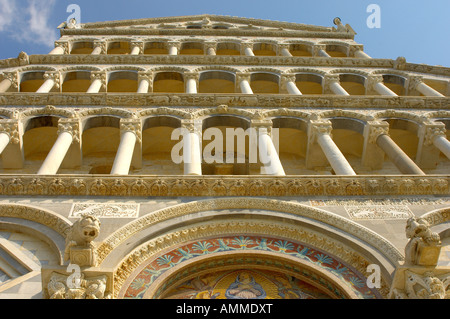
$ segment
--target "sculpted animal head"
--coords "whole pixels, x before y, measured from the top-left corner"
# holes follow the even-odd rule
[[[84,244],[91,243],[94,239],[98,237],[100,229],[100,222],[98,218],[92,215],[82,215],[80,219],[73,224],[72,229],[71,235],[71,240],[76,241],[79,246]]]

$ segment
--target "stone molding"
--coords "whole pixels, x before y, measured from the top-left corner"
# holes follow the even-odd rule
[[[195,94],[179,93],[175,94],[153,93],[95,93],[48,93],[44,94],[34,93],[21,93],[9,92],[0,94],[0,106],[14,106],[59,105],[63,106],[72,105],[95,106],[131,107],[168,106],[208,107],[225,104],[231,107],[257,107],[272,108],[277,105],[281,105],[285,108],[347,108],[351,109],[364,108],[388,110],[393,108],[400,109],[441,110],[450,108],[450,97],[393,97],[371,96],[299,95],[277,94]]]

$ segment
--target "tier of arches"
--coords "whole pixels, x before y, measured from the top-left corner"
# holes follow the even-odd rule
[[[362,115],[356,112],[328,111],[314,114],[299,111],[275,110],[262,113],[267,127],[273,131],[272,140],[277,151],[275,160],[280,163],[280,170],[271,174],[264,171],[260,153],[255,158],[250,156],[255,149],[250,147],[250,134],[262,115],[243,110],[217,108],[199,111],[194,115],[181,111],[172,112],[155,109],[143,111],[137,114],[122,110],[103,109],[82,112],[76,116],[68,111],[61,113],[27,111],[14,124],[16,128],[7,132],[0,132],[3,173],[21,172],[35,174],[114,174],[165,175],[201,174],[206,175],[255,175],[264,174],[287,175],[309,175],[326,174],[347,175],[348,171],[340,171],[339,165],[343,163],[356,174],[446,174],[450,164],[449,159],[450,115],[437,113],[432,120],[425,121],[419,116],[404,112],[381,111],[370,116]],[[187,144],[188,139],[174,133],[178,129],[189,126],[198,142],[195,153],[200,161],[192,172],[180,161],[174,161],[174,150],[178,150],[178,155],[194,146]],[[327,144],[321,145],[316,131],[322,126],[329,136]],[[339,163],[330,162],[327,146],[342,156]],[[119,166],[123,169],[115,173],[113,169],[119,161],[119,154],[127,154],[128,159]],[[395,152],[378,140],[377,135],[386,135]],[[233,146],[226,145],[229,135],[235,141]],[[218,137],[222,138],[222,142],[212,143]],[[239,134],[244,134],[244,140],[239,140]],[[128,144],[126,151],[118,151]],[[125,132],[131,140],[124,139]],[[67,149],[59,149],[64,144]]]
[[[270,68],[202,67],[189,69],[182,67],[157,67],[148,69],[141,67],[113,67],[103,68],[88,66],[76,66],[59,69],[55,68],[42,68],[28,67],[19,69],[15,72],[3,74],[3,80],[0,84],[0,92],[36,92],[41,93],[54,92],[67,93],[71,92],[90,93],[106,92],[115,93],[171,93],[212,94],[216,93],[229,94],[284,94],[307,95],[311,94],[360,95],[414,96],[447,96],[450,89],[450,81],[429,76],[419,75],[391,70],[377,70],[369,72],[353,69],[335,69],[327,71],[311,68],[294,68],[282,71],[276,68]]]
[[[344,57],[371,58],[367,54],[362,51],[362,45],[339,40],[326,40],[318,41],[300,40],[281,41],[270,39],[263,39],[244,41],[230,37],[226,39],[201,39],[183,38],[177,39],[155,38],[141,39],[121,37],[103,39],[93,38],[70,39],[56,42],[57,46],[49,54],[128,54],[135,55],[139,54],[150,55],[223,55],[236,56],[240,55],[247,56],[283,56],[306,57],[319,56],[340,58]]]

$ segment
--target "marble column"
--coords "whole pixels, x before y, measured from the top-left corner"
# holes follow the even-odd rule
[[[202,175],[202,161],[201,138],[201,125],[197,125],[194,123],[188,121],[184,123],[183,122],[181,127],[183,136],[183,153],[184,171],[184,175]]]
[[[133,154],[135,153],[135,149],[138,142],[141,143],[141,124],[139,120],[129,119],[122,119],[120,125],[121,135],[119,147],[114,161],[112,169],[110,175],[128,175],[133,159]]]
[[[0,153],[2,156],[2,160],[3,168],[19,169],[23,168],[24,158],[23,151],[22,132],[23,128],[18,119],[0,119]]]
[[[86,93],[97,93],[99,92],[101,88],[106,86],[106,73],[102,72],[91,72],[91,84]]]
[[[410,76],[409,81],[409,86],[408,84],[409,91],[417,90],[417,91],[421,93],[425,96],[427,96],[445,97],[444,95],[429,86],[423,82],[423,77],[419,76]]]
[[[59,42],[55,43],[55,48],[51,50],[48,54],[51,55],[61,55],[67,53],[68,53],[68,48],[69,46],[67,42]]]
[[[314,56],[325,57],[331,57],[326,51],[326,45],[314,45],[313,48]]]
[[[130,55],[138,55],[142,53],[143,51],[143,42],[131,42],[131,50]]]
[[[181,48],[181,43],[176,41],[172,41],[168,43],[169,48],[168,53],[170,55],[177,55],[179,54],[180,46]]]
[[[260,160],[264,166],[264,173],[268,175],[273,175],[282,176],[286,175],[280,160],[276,149],[272,139],[269,134],[269,128],[261,126],[256,128],[258,132],[258,148]]]
[[[361,50],[357,50],[354,52],[354,56],[357,58],[371,58],[370,56],[363,51]]]
[[[45,81],[36,92],[37,93],[47,93],[51,91],[54,86],[57,86],[55,87],[59,88],[60,81],[60,77],[59,73],[53,72],[55,73],[45,73],[44,76]]]
[[[196,94],[198,85],[197,84],[199,76],[199,74],[197,73],[185,73],[184,75],[186,88],[185,89],[186,93],[192,94]]]
[[[295,83],[295,74],[283,74],[281,77],[281,86],[282,90],[285,90],[289,93],[287,94],[302,95],[301,91],[300,91]]]
[[[236,80],[239,86],[241,93],[246,94],[253,94],[253,92],[250,83],[250,74],[247,74],[239,73],[237,74],[236,75]]]
[[[4,132],[0,132],[0,154],[2,154],[2,153],[6,147],[9,143],[10,139],[9,134],[8,134]]]
[[[139,84],[138,88],[137,93],[148,93],[151,86],[152,86],[153,74],[149,73],[143,73],[139,72],[138,75],[138,82]]]
[[[204,43],[205,47],[205,50],[208,56],[209,55],[216,55],[216,49],[217,43],[215,42],[206,42]]]
[[[330,91],[335,94],[337,95],[341,95],[348,96],[350,95],[340,84],[338,75],[335,75],[331,76],[325,76],[324,81],[325,79],[325,83],[326,91]]]
[[[106,51],[106,42],[104,41],[95,41],[94,44],[94,48],[92,52],[91,51],[91,55],[97,55],[104,54]]]
[[[253,43],[248,43],[245,42],[241,43],[241,54],[245,55],[246,56],[255,56],[254,52],[253,51]]]
[[[367,91],[369,95],[371,92],[375,92],[381,95],[388,96],[394,96],[394,97],[398,96],[398,95],[386,86],[383,82],[383,77],[380,75],[374,75],[376,76],[371,76],[367,77],[366,82],[366,91]]]
[[[449,159],[450,159],[450,141],[443,135],[438,135],[434,137],[433,142],[434,145]]]
[[[37,173],[39,175],[49,175],[56,174],[60,166],[64,159],[69,148],[72,143],[72,134],[66,131],[59,133],[58,137],[55,143]]]
[[[292,55],[289,50],[289,44],[280,44],[279,47],[279,55],[283,56],[292,57]]]
[[[8,91],[12,84],[12,81],[10,79],[7,78],[3,79],[0,83],[0,93],[2,93]]]
[[[377,145],[384,151],[389,158],[400,171],[401,173],[405,174],[426,175],[403,150],[391,139],[389,135],[385,134],[381,134],[376,141]]]

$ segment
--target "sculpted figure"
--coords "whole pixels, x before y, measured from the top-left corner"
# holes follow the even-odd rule
[[[436,246],[441,244],[440,236],[436,233],[431,231],[428,222],[421,218],[417,218],[413,217],[407,220],[406,231],[406,236],[410,239],[405,248],[405,257],[406,263],[413,264],[417,263],[416,257],[420,244],[424,244],[427,246]]]

